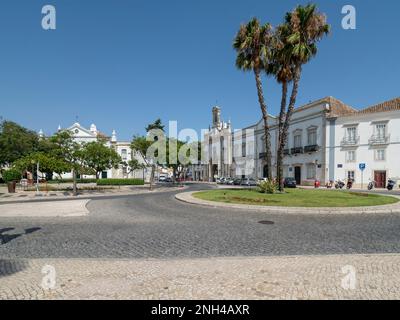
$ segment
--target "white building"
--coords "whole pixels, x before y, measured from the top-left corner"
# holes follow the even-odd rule
[[[290,123],[288,141],[285,151],[284,164],[284,176],[295,178],[300,185],[312,185],[317,180],[324,184],[330,181],[354,179],[356,186],[360,186],[363,181],[365,186],[369,179],[377,181],[377,187],[384,187],[389,179],[400,180],[400,168],[396,162],[400,159],[400,97],[374,106],[359,110],[355,109],[332,97],[327,97],[295,109]],[[225,146],[226,150],[225,154],[231,154],[232,158],[227,168],[220,166],[219,162],[215,163],[213,172],[218,172],[218,176],[226,176],[239,177],[244,176],[237,167],[246,160],[247,176],[258,178],[266,177],[269,169],[266,165],[263,120],[240,131],[232,133],[231,144]],[[278,118],[269,115],[272,155],[272,174],[276,177],[276,153]],[[204,139],[206,150],[210,148],[209,136],[218,137],[218,132],[211,131]],[[366,168],[362,173],[360,169],[360,164],[365,164]]]
[[[327,126],[327,141],[329,141],[329,147],[327,153],[328,164],[327,169],[328,175],[330,180],[349,178],[354,179],[357,185],[363,184],[365,187],[369,180],[375,181],[377,187],[385,187],[388,179],[400,180],[400,166],[398,161],[400,160],[400,97],[380,104],[363,109],[359,111],[331,118]],[[359,164],[365,164],[365,170],[361,172]]]
[[[98,141],[99,138],[104,139],[107,146],[114,149],[121,157],[122,161],[126,163],[133,158],[136,158],[140,163],[145,164],[145,162],[141,154],[131,149],[129,141],[118,141],[116,133],[114,129],[110,137],[96,129],[96,125],[92,124],[89,129],[85,128],[78,123],[74,123],[73,125],[66,129],[71,132],[75,140],[80,143],[86,143]],[[103,172],[102,171],[101,178],[132,178],[145,179],[145,181],[149,181],[150,177],[150,168],[131,171],[130,167],[122,164],[116,169],[113,168]],[[66,179],[72,178],[72,173],[67,173],[61,176]],[[86,176],[86,175],[81,178],[96,178],[93,176]],[[61,130],[60,126],[57,130]]]

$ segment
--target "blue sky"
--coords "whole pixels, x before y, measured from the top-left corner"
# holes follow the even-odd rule
[[[309,3],[301,0],[249,0],[245,1],[225,0],[162,0],[154,1],[118,0],[86,1],[70,0],[2,0],[0,6],[0,116],[36,130],[42,129],[48,134],[54,132],[59,124],[65,128],[77,120],[85,126],[95,123],[99,129],[108,134],[116,128],[120,139],[129,139],[135,134],[144,132],[144,126],[158,117],[164,121],[177,120],[179,128],[206,129],[211,121],[211,107],[218,101],[225,121],[230,118],[235,128],[247,126],[257,121],[260,115],[253,75],[243,73],[235,68],[235,53],[232,47],[232,41],[240,24],[256,16],[264,22],[268,21],[275,25],[281,22],[285,12],[291,10],[295,5]],[[399,96],[400,50],[398,14],[400,10],[400,2],[396,0],[334,0],[315,1],[321,11],[325,12],[332,27],[332,34],[319,44],[319,55],[304,69],[297,105],[331,95],[353,106],[360,108]],[[271,114],[277,113],[280,97],[280,87],[271,79],[264,78],[264,90]],[[46,4],[53,4],[57,10],[57,31],[44,31],[41,27],[41,7]],[[353,4],[357,10],[357,30],[342,30],[341,25],[341,7],[346,4]]]

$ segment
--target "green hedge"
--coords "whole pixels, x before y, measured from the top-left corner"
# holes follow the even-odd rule
[[[61,183],[73,183],[73,179],[56,179],[48,181],[48,183],[52,184]],[[91,179],[87,178],[89,179],[77,179],[77,183],[84,184],[92,183],[96,183],[98,181],[95,179]]]
[[[97,185],[116,185],[120,186],[127,185],[144,185],[144,183],[143,179],[100,179],[98,180],[97,181]]]

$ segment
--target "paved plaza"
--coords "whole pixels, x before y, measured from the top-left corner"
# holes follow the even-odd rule
[[[94,198],[86,204],[88,214],[74,217],[0,217],[0,298],[89,299],[95,298],[148,299],[220,298],[295,299],[307,299],[374,298],[381,299],[400,298],[399,284],[396,279],[400,279],[400,215],[395,213],[361,214],[297,214],[267,213],[234,209],[195,206],[175,200],[175,196],[179,191],[172,189],[164,192]],[[47,290],[43,289],[42,283],[47,267],[55,268],[55,288]],[[354,273],[355,288],[344,290],[342,281],[350,271]],[[210,188],[206,185],[190,185],[189,191]],[[59,201],[51,201],[54,206],[56,211]]]

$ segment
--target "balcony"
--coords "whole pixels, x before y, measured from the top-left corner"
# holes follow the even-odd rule
[[[296,147],[291,149],[291,154],[295,155],[298,154],[302,154],[304,152],[303,147]]]
[[[317,145],[308,145],[310,146],[305,146],[304,148],[304,152],[307,153],[315,152],[319,151],[319,146]]]
[[[372,145],[386,145],[390,143],[390,135],[381,136],[379,135],[373,135],[369,140],[369,144]]]
[[[259,153],[259,159],[264,159],[265,160],[267,156],[267,153],[263,152],[261,153]]]
[[[286,156],[290,155],[290,149],[284,149],[283,151],[283,155]]]
[[[360,141],[360,137],[358,136],[356,137],[345,137],[341,142],[341,146],[344,147],[351,147],[358,146]]]

